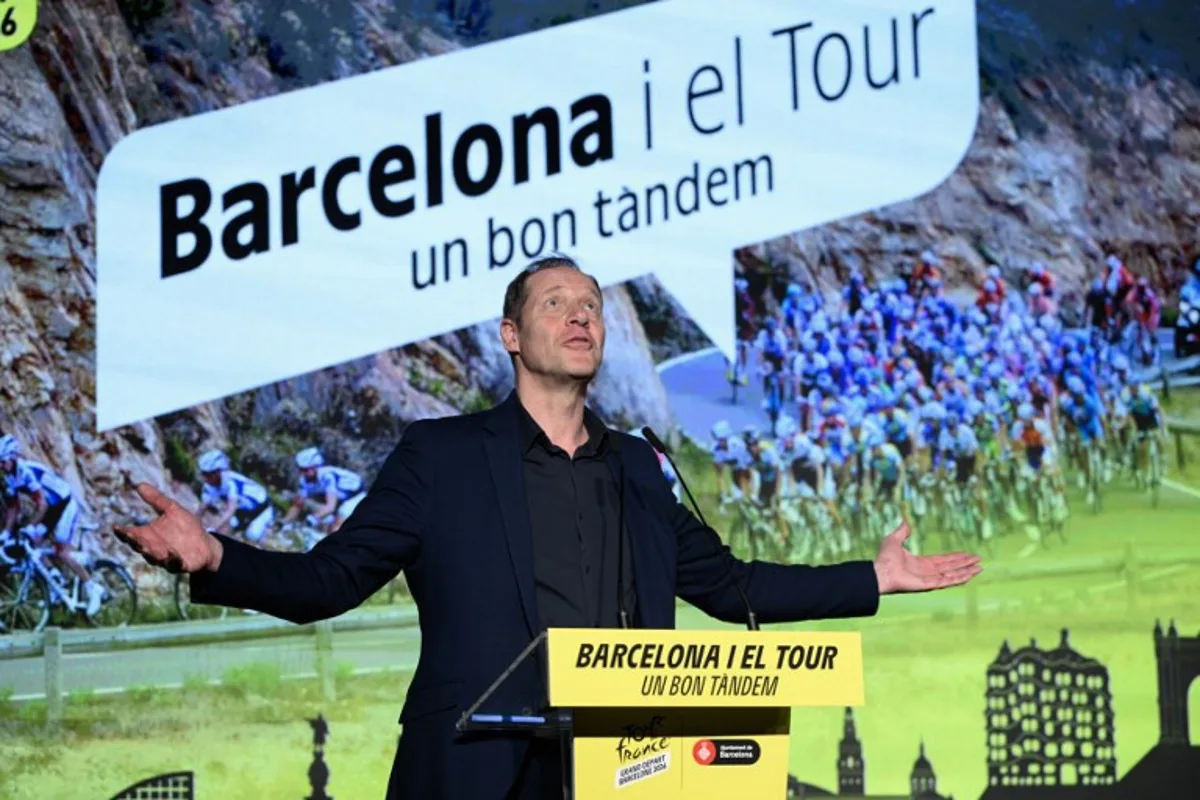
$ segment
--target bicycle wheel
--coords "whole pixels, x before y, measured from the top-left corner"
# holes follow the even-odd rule
[[[203,604],[192,605],[190,599],[190,582],[188,576],[184,574],[179,574],[176,579],[174,591],[175,606],[180,619],[185,620],[225,618],[229,612],[228,607]]]
[[[1148,468],[1152,507],[1159,507],[1162,469],[1160,448],[1157,439],[1150,439],[1148,450]]]
[[[113,627],[131,624],[136,614],[138,599],[135,581],[124,567],[111,561],[102,560],[96,562],[91,569],[92,580],[104,587],[105,597],[100,607],[94,615],[86,615],[88,623],[94,627]]]
[[[42,630],[49,621],[51,614],[51,593],[49,585],[44,576],[26,569],[18,569],[4,572],[0,577],[0,632],[9,632],[23,630],[38,632]]]

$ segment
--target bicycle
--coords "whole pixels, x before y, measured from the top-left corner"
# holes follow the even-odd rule
[[[1139,433],[1137,439],[1146,439],[1146,459],[1144,465],[1139,465],[1135,471],[1135,479],[1139,488],[1143,487],[1150,493],[1152,507],[1159,507],[1163,470],[1163,460],[1160,441],[1157,435],[1151,435]]]
[[[1101,491],[1103,483],[1101,472],[1102,466],[1098,443],[1094,441],[1087,443],[1085,456],[1087,460],[1088,470],[1088,490],[1091,500],[1091,505],[1093,513],[1099,513],[1102,508],[1102,502]]]
[[[88,601],[84,596],[84,581],[70,571],[66,574],[56,566],[53,546],[34,542],[33,525],[20,529],[15,536],[0,535],[0,633],[15,630],[42,631],[50,621],[53,610],[62,606],[70,614],[83,617],[92,627],[119,627],[131,623],[136,614],[138,598],[136,584],[126,567],[96,551],[87,534],[99,527],[94,524],[81,524],[85,548],[79,552],[84,556],[83,565],[94,582],[104,588],[101,603],[93,615],[87,613]]]

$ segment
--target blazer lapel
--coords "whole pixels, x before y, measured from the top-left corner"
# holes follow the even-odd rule
[[[496,493],[508,546],[511,564],[515,574],[526,621],[532,636],[541,630],[537,611],[533,559],[532,531],[523,473],[515,392],[489,414],[485,427],[488,433],[484,441],[484,448]]]

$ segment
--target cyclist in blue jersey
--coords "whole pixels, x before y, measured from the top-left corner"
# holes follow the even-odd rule
[[[778,326],[777,320],[773,317],[768,317],[765,322],[765,327],[760,331],[756,341],[759,357],[759,371],[762,376],[764,397],[769,401],[772,396],[772,384],[775,383],[775,394],[777,407],[781,407],[784,400],[784,375],[788,352],[788,344],[786,335]]]
[[[747,436],[747,447],[756,493],[757,500],[762,506],[774,509],[779,487],[781,471],[781,463],[775,448],[755,431]]]
[[[1149,439],[1153,436],[1159,437],[1161,448],[1165,448],[1167,442],[1163,441],[1166,431],[1160,406],[1156,397],[1147,384],[1143,383],[1138,385],[1129,402],[1129,416],[1133,424],[1136,440],[1136,457],[1139,470],[1145,468]]]
[[[950,413],[947,418],[947,423],[941,434],[940,449],[948,455],[946,467],[954,466],[954,480],[963,491],[969,491],[976,506],[978,518],[981,522],[983,538],[991,538],[991,522],[986,512],[986,506],[982,483],[976,479],[976,475],[979,447],[979,442],[975,429],[957,413]]]
[[[72,556],[72,550],[83,550],[85,543],[77,536],[80,508],[67,481],[40,462],[22,458],[22,447],[18,440],[10,434],[0,437],[0,474],[4,481],[3,490],[5,513],[2,533],[12,535],[17,531],[21,496],[27,497],[33,504],[32,512],[24,519],[24,529],[36,543],[49,534],[55,557],[83,582],[88,602],[87,613],[90,617],[97,613],[103,600],[104,587],[91,579],[87,569]]]
[[[260,484],[232,469],[229,458],[222,450],[213,449],[202,454],[197,461],[203,482],[201,497],[202,513],[209,510],[211,517],[207,524],[215,531],[229,536],[233,529],[241,530],[245,539],[254,544],[263,540],[274,518],[274,508],[270,502],[267,490]]]
[[[292,504],[284,518],[284,523],[290,523],[300,515],[308,504],[314,506],[313,514],[322,526],[330,533],[336,532],[366,495],[366,487],[363,478],[355,472],[340,467],[327,465],[320,450],[315,447],[309,447],[296,454],[295,461],[300,473],[299,492],[293,499]]]
[[[1104,428],[1103,424],[1104,412],[1102,403],[1096,395],[1088,391],[1083,379],[1073,377],[1067,380],[1067,392],[1072,401],[1067,405],[1070,421],[1080,437],[1085,455],[1083,459],[1083,470],[1088,488],[1088,503],[1092,502],[1092,481],[1099,478],[1091,474],[1093,465],[1086,455],[1089,448],[1099,448],[1104,442]]]

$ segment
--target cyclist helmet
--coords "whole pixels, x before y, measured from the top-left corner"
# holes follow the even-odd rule
[[[198,460],[198,465],[201,472],[206,473],[218,472],[230,469],[230,462],[227,456],[220,450],[214,449],[206,452],[201,455]]]
[[[16,459],[21,453],[21,447],[19,442],[11,433],[0,437],[0,460]]]
[[[732,429],[730,424],[724,420],[720,420],[713,425],[712,430],[712,437],[717,440],[725,440],[732,436]]]
[[[323,466],[325,462],[321,453],[317,447],[309,447],[297,453],[295,459],[297,466],[302,469],[313,468]]]
[[[747,444],[752,444],[757,442],[760,440],[761,436],[757,425],[749,424],[743,428],[743,438]]]
[[[1018,416],[1023,420],[1029,420],[1033,418],[1035,413],[1035,410],[1032,404],[1028,403],[1022,403],[1018,410]]]

